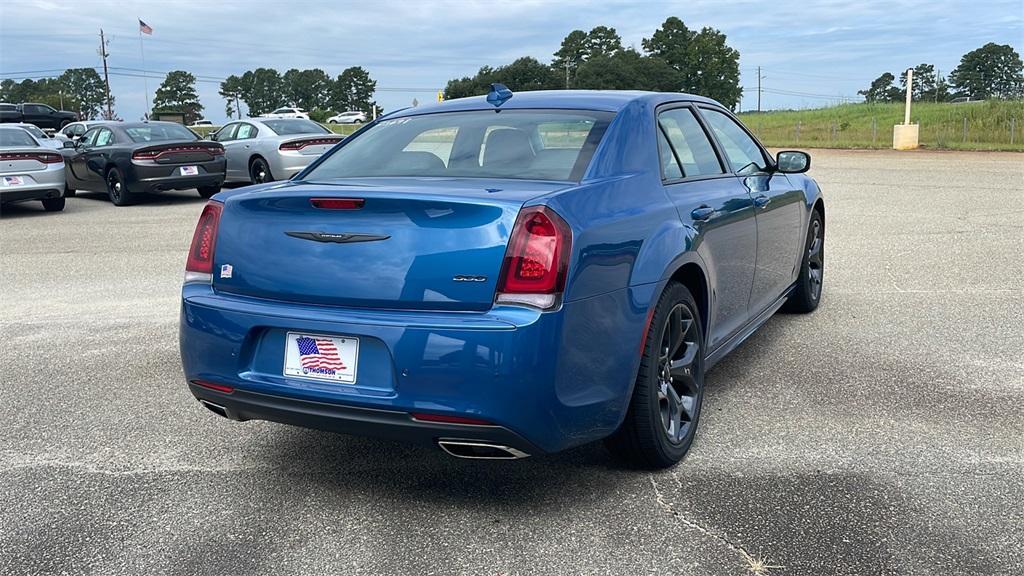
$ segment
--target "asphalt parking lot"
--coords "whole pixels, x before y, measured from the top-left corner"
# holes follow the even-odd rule
[[[1020,574],[1024,559],[1024,155],[998,153],[813,151],[813,174],[826,192],[827,220],[825,292],[821,308],[813,316],[778,316],[710,373],[701,427],[688,458],[673,470],[653,474],[620,468],[599,444],[516,462],[460,461],[433,450],[257,422],[237,423],[218,418],[197,405],[184,386],[177,350],[178,290],[187,247],[203,201],[193,192],[159,195],[138,206],[117,208],[95,193],[70,199],[63,214],[44,213],[38,203],[5,208],[0,226],[0,339],[0,574],[404,574],[526,575],[539,574]]]

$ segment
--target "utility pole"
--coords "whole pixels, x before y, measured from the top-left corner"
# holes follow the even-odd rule
[[[102,28],[100,34],[101,43],[99,52],[103,60],[104,78],[106,94],[107,114],[107,119],[112,120],[113,119],[111,98],[110,93],[109,78],[108,73],[107,58],[109,54],[106,49],[107,43]]]
[[[568,90],[570,87],[570,73],[569,62],[566,58],[565,65],[565,88]]]
[[[757,112],[760,113],[761,109],[762,85],[761,86],[762,81],[765,77],[761,73],[761,68],[759,65],[757,68],[757,91],[758,95],[757,100]]]

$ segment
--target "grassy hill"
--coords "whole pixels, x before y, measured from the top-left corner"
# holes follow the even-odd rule
[[[890,148],[892,143],[892,126],[903,121],[903,103],[875,104],[858,103],[819,109],[764,112],[748,112],[740,115],[745,124],[769,147],[883,148]],[[1024,101],[987,101],[975,103],[913,103],[911,121],[920,125],[920,144],[926,148],[972,150],[1005,150],[1024,151]],[[1011,138],[1011,126],[1015,129]]]

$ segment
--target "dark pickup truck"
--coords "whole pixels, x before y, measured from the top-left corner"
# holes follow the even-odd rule
[[[33,124],[40,128],[57,130],[70,123],[78,120],[78,115],[73,112],[56,110],[46,104],[34,103],[12,104],[0,103],[0,123],[28,123]]]

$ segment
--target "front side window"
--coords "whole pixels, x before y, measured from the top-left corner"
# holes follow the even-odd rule
[[[81,139],[81,143],[85,146],[91,146],[95,143],[98,132],[102,129],[98,128],[93,128],[84,133]]]
[[[429,114],[382,120],[334,151],[305,176],[309,180],[360,177],[449,177],[532,179],[568,181],[581,179],[597,145],[614,114],[610,112],[558,110],[484,110]]]
[[[235,139],[235,135],[239,125],[237,124],[228,124],[218,131],[215,135],[216,141],[221,142],[231,141]]]
[[[697,120],[691,109],[687,108],[675,108],[661,113],[658,117],[658,122],[668,141],[684,177],[704,176],[720,174],[724,172],[712,145],[706,133]]]
[[[733,171],[738,174],[751,174],[764,171],[768,164],[760,148],[756,143],[737,122],[724,113],[713,109],[703,108],[702,113],[718,140]]]

